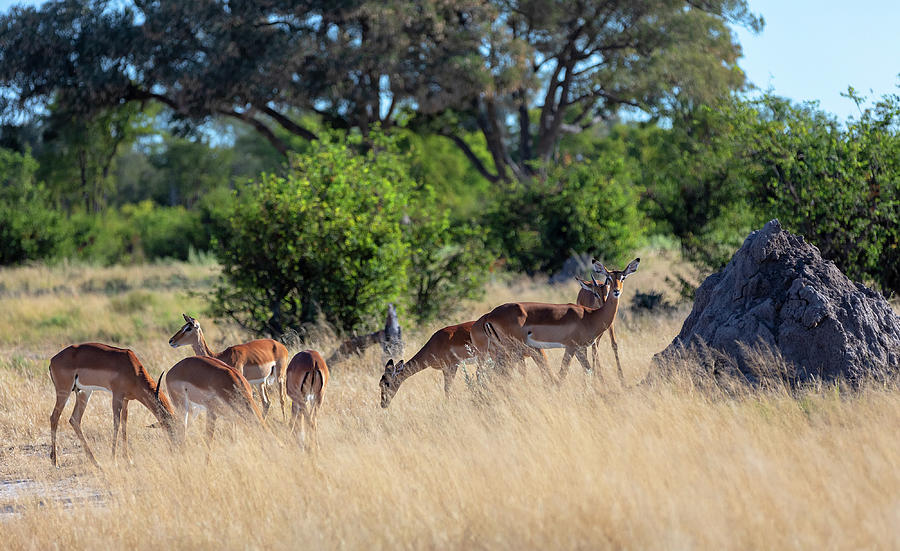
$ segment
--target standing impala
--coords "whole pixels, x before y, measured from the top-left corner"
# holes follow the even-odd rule
[[[388,361],[379,384],[381,389],[381,406],[386,409],[402,383],[411,376],[429,367],[441,370],[443,374],[445,395],[449,397],[450,387],[460,365],[473,355],[474,349],[471,333],[475,320],[446,327],[435,332],[421,349],[407,362],[401,361],[395,364],[392,359]],[[550,375],[546,368],[546,356],[543,350],[529,350],[526,355],[533,357],[538,365],[546,370],[544,374],[549,379]],[[520,366],[524,367],[524,355],[520,360]]]
[[[169,339],[169,343],[173,348],[189,344],[197,356],[210,356],[222,361],[239,371],[251,385],[255,385],[260,395],[263,406],[263,417],[267,415],[270,403],[265,387],[277,382],[283,418],[285,417],[285,398],[284,381],[289,355],[284,345],[272,339],[260,339],[232,346],[217,354],[210,349],[205,340],[199,322],[194,318],[183,314],[186,323]]]
[[[303,415],[299,422],[299,437],[302,444],[305,440],[306,431],[304,425],[311,431],[314,446],[318,448],[317,421],[318,410],[322,403],[324,396],[324,391],[329,379],[329,371],[325,362],[320,353],[314,350],[306,350],[298,353],[292,358],[287,369],[286,386],[287,394],[292,398],[292,409],[291,430],[292,434],[297,428],[298,416]]]
[[[560,383],[566,375],[573,354],[587,371],[591,368],[586,355],[587,347],[612,325],[616,315],[624,279],[638,268],[640,259],[635,259],[622,271],[609,272],[601,263],[594,261],[595,270],[607,278],[611,293],[601,308],[592,308],[571,304],[556,304],[523,302],[502,304],[480,318],[472,327],[473,345],[483,354],[493,340],[503,347],[533,349],[564,348],[565,352],[559,374]],[[594,287],[583,285],[584,288],[601,298]]]
[[[212,440],[216,419],[221,416],[231,417],[244,421],[255,419],[265,428],[265,423],[262,414],[252,397],[252,391],[248,382],[241,373],[218,359],[207,356],[191,356],[178,361],[165,375],[166,384],[173,403],[183,412],[185,430],[193,407],[199,407],[207,412],[207,439]]]
[[[88,457],[95,466],[99,466],[81,430],[81,420],[93,390],[112,392],[113,426],[112,456],[115,461],[120,422],[125,458],[129,459],[126,430],[128,401],[137,400],[152,412],[174,441],[175,436],[173,409],[165,395],[160,393],[159,383],[154,382],[132,350],[95,343],[67,346],[50,360],[49,371],[56,393],[56,403],[50,417],[51,437],[51,462],[58,468],[57,449],[57,430],[59,418],[72,392],[76,392],[76,404],[69,421],[81,442]]]
[[[576,277],[576,279],[581,285],[575,304],[592,308],[598,308],[602,307],[608,297],[610,288],[607,280],[604,284],[599,284],[592,274],[590,282]],[[614,319],[607,331],[609,335],[616,362],[617,372],[620,383],[624,384],[624,378],[618,354],[618,347],[614,329]],[[592,351],[591,363],[599,372],[598,354],[599,342],[602,335],[593,342],[591,347]]]

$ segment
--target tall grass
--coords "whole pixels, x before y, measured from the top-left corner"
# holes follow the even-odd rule
[[[269,418],[275,438],[220,427],[209,449],[202,443],[203,421],[191,425],[185,449],[171,449],[160,431],[144,428],[154,420],[139,404],[131,403],[129,422],[133,464],[110,461],[111,419],[109,396],[95,392],[82,424],[105,470],[92,469],[68,425],[61,424],[61,469],[51,469],[48,457],[48,417],[54,401],[45,362],[58,343],[39,338],[14,345],[22,359],[0,366],[0,481],[0,528],[5,544],[14,548],[153,548],[500,548],[892,548],[900,535],[900,438],[900,391],[892,384],[871,384],[851,393],[824,386],[789,391],[781,387],[725,393],[680,371],[641,385],[652,359],[677,333],[686,311],[664,316],[622,316],[617,333],[628,386],[621,388],[612,372],[613,359],[605,338],[601,348],[604,378],[586,376],[575,363],[561,387],[546,386],[530,362],[528,374],[469,387],[459,376],[449,400],[444,398],[440,373],[431,369],[406,381],[387,410],[379,408],[377,354],[373,352],[334,366],[320,418],[320,451],[302,452],[274,409]],[[508,299],[571,300],[577,287],[551,288],[539,282],[520,280],[492,286],[484,302],[465,306],[470,317]],[[175,328],[143,332],[131,345],[154,375],[187,353],[165,345]],[[661,287],[650,269],[627,280],[627,293]],[[179,312],[179,293],[153,289],[155,308],[172,307],[175,326]],[[407,328],[409,357],[435,327]],[[232,328],[212,326],[210,337],[235,338]],[[323,340],[308,344],[327,353],[335,343]],[[8,314],[0,313],[0,327],[9,328]],[[561,354],[554,352],[550,361],[558,367]],[[87,321],[83,305],[77,324]]]

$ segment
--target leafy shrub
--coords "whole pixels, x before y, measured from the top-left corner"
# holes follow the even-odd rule
[[[755,162],[757,191],[767,210],[780,219],[786,228],[803,235],[819,248],[825,258],[832,260],[851,278],[872,280],[884,290],[900,291],[900,255],[897,250],[900,239],[900,138],[900,98],[888,95],[873,108],[865,109],[859,119],[842,127],[832,118],[809,106],[801,107],[770,98],[760,103],[761,120],[753,137],[751,159]],[[861,102],[851,91],[851,97]]]
[[[21,154],[0,148],[0,265],[18,264],[27,260],[47,258],[56,255],[65,231],[59,216],[50,205],[50,195],[43,186],[35,182],[34,175],[38,164],[29,154]]]
[[[167,207],[154,206],[151,201],[144,201],[135,205],[126,205],[121,208],[121,213],[127,224],[131,235],[129,239],[132,247],[132,255],[141,256],[148,258],[172,258],[180,260],[187,260],[191,250],[208,250],[210,237],[202,226],[200,212],[190,211],[181,206]]]
[[[366,145],[359,136],[317,141],[307,155],[294,157],[289,171],[283,178],[265,174],[258,182],[239,185],[224,219],[218,222],[215,251],[223,267],[223,282],[215,291],[213,313],[229,317],[245,327],[263,333],[280,334],[303,323],[315,321],[320,316],[348,332],[381,324],[387,302],[412,303],[412,312],[426,318],[458,298],[475,292],[485,265],[480,243],[455,242],[477,238],[474,232],[451,229],[447,213],[434,207],[434,200],[407,174],[408,158],[400,154],[393,140],[374,132]],[[407,288],[415,288],[413,300],[407,300]],[[471,274],[471,280],[459,282],[463,274]]]
[[[487,223],[492,239],[498,241],[511,269],[529,272],[557,270],[572,254],[588,252],[613,264],[620,264],[632,257],[635,249],[641,245],[644,237],[642,218],[638,209],[639,189],[632,184],[621,158],[603,157],[595,161],[588,161],[552,169],[545,180],[517,186],[510,193],[500,195],[488,212]]]
[[[210,233],[201,225],[201,212],[189,211],[182,207],[160,207],[147,200],[137,204],[125,205],[119,209],[109,208],[97,213],[78,212],[70,216],[67,223],[68,237],[63,248],[65,255],[104,265],[167,258],[187,260],[193,250],[205,250],[209,248]]]
[[[488,268],[494,256],[486,247],[487,236],[485,231],[477,226],[452,222],[448,211],[435,207],[434,193],[427,188],[420,191],[417,203],[411,211],[413,215],[404,232],[410,251],[408,285],[411,295],[411,314],[420,321],[429,321],[452,312],[460,297],[474,298],[481,296]]]

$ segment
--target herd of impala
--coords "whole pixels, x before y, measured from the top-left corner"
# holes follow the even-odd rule
[[[67,346],[50,360],[49,372],[56,391],[56,403],[51,415],[51,462],[57,467],[57,431],[59,418],[73,391],[76,395],[76,405],[69,420],[92,464],[99,466],[81,430],[81,418],[94,389],[112,393],[113,423],[112,457],[115,461],[120,427],[123,453],[128,460],[126,428],[128,401],[137,400],[150,410],[174,443],[181,443],[192,412],[207,411],[207,439],[212,438],[216,419],[221,416],[248,421],[267,428],[265,418],[270,406],[267,387],[276,384],[284,418],[286,397],[292,398],[291,433],[297,433],[302,446],[309,432],[313,445],[317,445],[317,413],[330,375],[322,355],[313,350],[299,352],[290,359],[286,346],[272,339],[260,339],[230,347],[216,355],[208,346],[197,320],[184,314],[185,324],[168,340],[171,346],[191,345],[196,355],[184,358],[154,381],[132,350],[94,343]],[[459,365],[471,359],[492,359],[500,372],[507,372],[511,362],[523,369],[525,358],[532,357],[547,380],[553,380],[544,349],[565,348],[557,381],[564,379],[573,356],[590,372],[587,350],[593,344],[593,363],[597,364],[597,342],[603,333],[609,330],[620,382],[623,378],[613,326],[624,279],[637,270],[640,259],[633,260],[623,271],[608,271],[599,261],[593,261],[593,271],[606,279],[601,283],[591,275],[591,281],[578,279],[581,287],[576,304],[518,302],[500,305],[476,320],[439,329],[408,362],[388,360],[380,381],[381,406],[386,408],[404,380],[428,367],[443,370],[445,391],[447,395]],[[254,402],[251,385],[256,386],[262,403],[262,409]],[[164,377],[169,396],[161,392]]]

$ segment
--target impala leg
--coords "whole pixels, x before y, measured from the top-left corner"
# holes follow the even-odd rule
[[[187,430],[188,424],[191,417],[192,410],[190,401],[187,393],[184,393],[184,411],[185,409],[184,418],[184,423],[185,433]]]
[[[540,370],[545,382],[553,382],[553,377],[550,371],[546,351],[542,349],[536,349],[528,347],[529,356],[533,359]]]
[[[565,378],[567,374],[568,368],[575,351],[575,349],[571,347],[567,347],[565,350],[561,365],[560,371],[558,377],[558,384],[561,384]]]
[[[51,439],[51,449],[50,458],[53,466],[58,468],[57,437],[57,431],[59,419],[63,410],[67,403],[71,393],[71,389],[65,392],[57,392],[56,403],[50,417]]]
[[[444,386],[445,396],[448,399],[450,395],[450,389],[453,381],[457,372],[458,364],[454,363],[449,365],[443,369]]]
[[[116,463],[116,455],[119,431],[123,406],[123,399],[119,396],[114,395],[112,401],[113,423],[112,459]]]
[[[206,436],[207,444],[211,443],[213,436],[215,427],[215,423],[217,415],[211,406],[207,411],[207,417]]]
[[[264,419],[266,417],[270,406],[270,401],[266,389],[266,384],[264,380],[256,386],[261,399],[262,405],[262,413]]]
[[[127,439],[128,400],[123,398],[121,418],[122,449],[125,458],[129,463],[133,462],[131,460]]]
[[[311,408],[309,420],[310,427],[312,448],[318,451],[319,445],[317,423],[318,408],[318,404],[314,404]]]
[[[290,421],[290,433],[293,434],[297,428],[297,424],[301,409],[299,401],[295,400],[292,405],[292,413]]]
[[[610,335],[611,343],[615,358],[616,362],[618,377],[621,384],[623,387],[625,384],[624,377],[619,358],[618,351],[618,347],[613,325],[610,325],[608,331]]]
[[[84,435],[81,428],[81,420],[90,397],[93,391],[76,391],[76,403],[72,414],[69,420],[70,424],[73,428],[81,442],[87,455],[90,460],[96,467],[100,468],[99,464],[96,460]]]
[[[306,443],[308,422],[307,421],[309,412],[306,402],[300,402],[300,403],[297,409],[299,416],[296,428],[297,430],[297,434],[298,442],[301,448],[306,448]]]
[[[591,346],[592,354],[591,364],[594,370],[600,371],[599,358],[599,345],[600,337],[596,338]]]
[[[579,348],[575,349],[574,354],[585,370],[585,372],[589,374],[593,373],[591,366],[588,361],[587,352],[587,347],[583,348]],[[602,381],[603,377],[602,372],[599,368],[596,371],[597,377]]]
[[[284,373],[284,369],[279,369],[279,373],[276,381],[278,385],[279,395],[280,404],[283,418],[283,421],[287,421],[285,406],[287,402],[286,389],[286,382]]]

